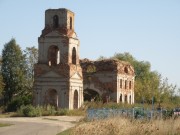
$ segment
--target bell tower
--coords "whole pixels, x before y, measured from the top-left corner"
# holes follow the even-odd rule
[[[45,11],[45,27],[42,31],[42,33],[38,39],[39,47],[39,52],[38,62],[35,66],[35,71],[34,94],[34,103],[37,105],[47,105],[49,104],[59,108],[64,108],[75,109],[80,107],[83,103],[83,82],[82,71],[81,67],[79,63],[79,41],[76,34],[74,30],[74,13],[66,9],[62,8],[60,9],[49,9]]]

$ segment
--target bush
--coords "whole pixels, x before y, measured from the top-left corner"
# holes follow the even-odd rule
[[[55,115],[57,111],[56,110],[54,106],[48,105],[46,107],[42,107],[42,115],[44,116]]]
[[[67,114],[69,110],[65,109],[59,109],[56,113],[57,116],[60,116],[67,115]]]
[[[35,107],[31,105],[26,105],[28,106],[21,106],[19,110],[17,112],[17,116],[32,117],[43,116],[56,115],[57,113],[57,112],[54,106],[47,105],[49,106],[43,107],[39,106]]]
[[[26,106],[21,106],[19,110],[17,111],[18,115],[28,117],[35,117],[43,115],[42,114],[42,108],[38,107],[33,107],[32,105],[28,105]]]
[[[54,106],[46,105],[48,106],[43,107],[39,106],[35,107],[31,105],[26,105],[28,106],[21,106],[19,110],[18,108],[17,115],[15,116],[33,117],[42,116],[61,116],[65,115],[70,116],[82,116],[84,115],[85,117],[86,111],[86,110],[82,108],[78,109],[71,110],[64,108],[66,109],[60,109],[56,110]]]
[[[23,97],[18,97],[14,98],[11,102],[9,102],[6,108],[6,111],[9,112],[17,111],[20,107],[24,105],[25,106],[31,104],[32,100],[32,96],[21,96]]]
[[[70,110],[68,109],[59,109],[56,113],[57,116],[64,116],[62,115],[71,116],[85,116],[86,112],[86,110],[84,110],[81,108],[79,109]]]
[[[85,116],[86,114],[86,110],[84,110],[80,108],[81,109],[68,110],[67,115],[70,116]]]

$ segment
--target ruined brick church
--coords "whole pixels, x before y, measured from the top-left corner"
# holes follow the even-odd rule
[[[135,79],[134,68],[127,62],[116,60],[109,59],[105,60],[93,61],[86,59],[80,60],[79,53],[80,42],[74,29],[74,18],[75,14],[69,10],[63,8],[59,9],[49,9],[45,11],[45,26],[42,33],[38,39],[39,47],[38,45],[39,52],[38,63],[34,67],[35,74],[34,81],[34,105],[47,105],[49,104],[61,108],[76,109],[82,106],[84,101],[89,101],[100,100],[104,102],[108,102],[125,103],[134,104],[134,77]]]

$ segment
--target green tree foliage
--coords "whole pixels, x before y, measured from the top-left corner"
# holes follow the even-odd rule
[[[27,80],[26,78],[27,82],[27,88],[30,93],[32,93],[34,78],[34,64],[37,63],[38,59],[38,49],[33,46],[34,47],[27,47],[24,52],[25,54],[26,61],[27,67]]]
[[[162,79],[161,75],[157,72],[155,71],[151,71],[151,65],[149,62],[145,61],[139,61],[134,58],[131,54],[127,53],[117,53],[111,58],[114,58],[125,61],[129,62],[134,68],[135,70],[135,96],[136,94],[135,98],[136,102],[142,102],[142,100],[146,100],[144,101],[150,103],[152,102],[152,97],[154,97],[155,102],[168,102],[168,101],[173,99],[174,91],[175,93],[176,86],[172,85],[173,84],[168,84],[168,80],[166,79]]]
[[[28,105],[32,103],[32,96],[30,95],[24,95],[20,96],[16,96],[16,97],[12,99],[12,101],[7,104],[6,111],[10,112],[17,111],[21,106]]]
[[[4,88],[4,84],[2,75],[0,73],[0,100],[2,97],[3,90]]]
[[[2,99],[2,94],[4,87],[3,76],[2,78],[1,70],[0,72],[0,99]],[[2,64],[2,59],[0,55],[0,69]]]
[[[2,75],[4,82],[5,86],[3,92],[4,99],[4,103],[6,104],[12,100],[15,97],[24,95],[24,93],[26,93],[25,83],[26,85],[26,69],[25,58],[19,46],[18,44],[17,46],[15,39],[11,39],[9,42],[4,45],[4,48],[2,52],[2,64],[1,69]]]
[[[161,79],[161,82],[159,88],[159,93],[158,98],[161,103],[162,101],[168,103],[168,102],[172,102],[174,97],[176,97],[175,92],[177,86],[175,85],[170,84],[169,85],[168,80],[166,77],[165,79]]]

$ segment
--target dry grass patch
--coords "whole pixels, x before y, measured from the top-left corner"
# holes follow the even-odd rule
[[[75,127],[70,134],[75,135],[119,135],[136,135],[134,134],[143,135],[179,135],[180,133],[180,119],[172,120],[174,119],[164,120],[155,120],[151,121],[133,120],[127,119],[125,118],[118,117],[114,118],[111,118],[103,120],[99,120],[91,122],[84,123]]]
[[[0,114],[0,118],[7,118],[16,116],[18,114],[15,112],[7,112],[9,113],[4,113]]]
[[[0,127],[4,127],[14,125],[12,124],[4,123],[0,123]]]

